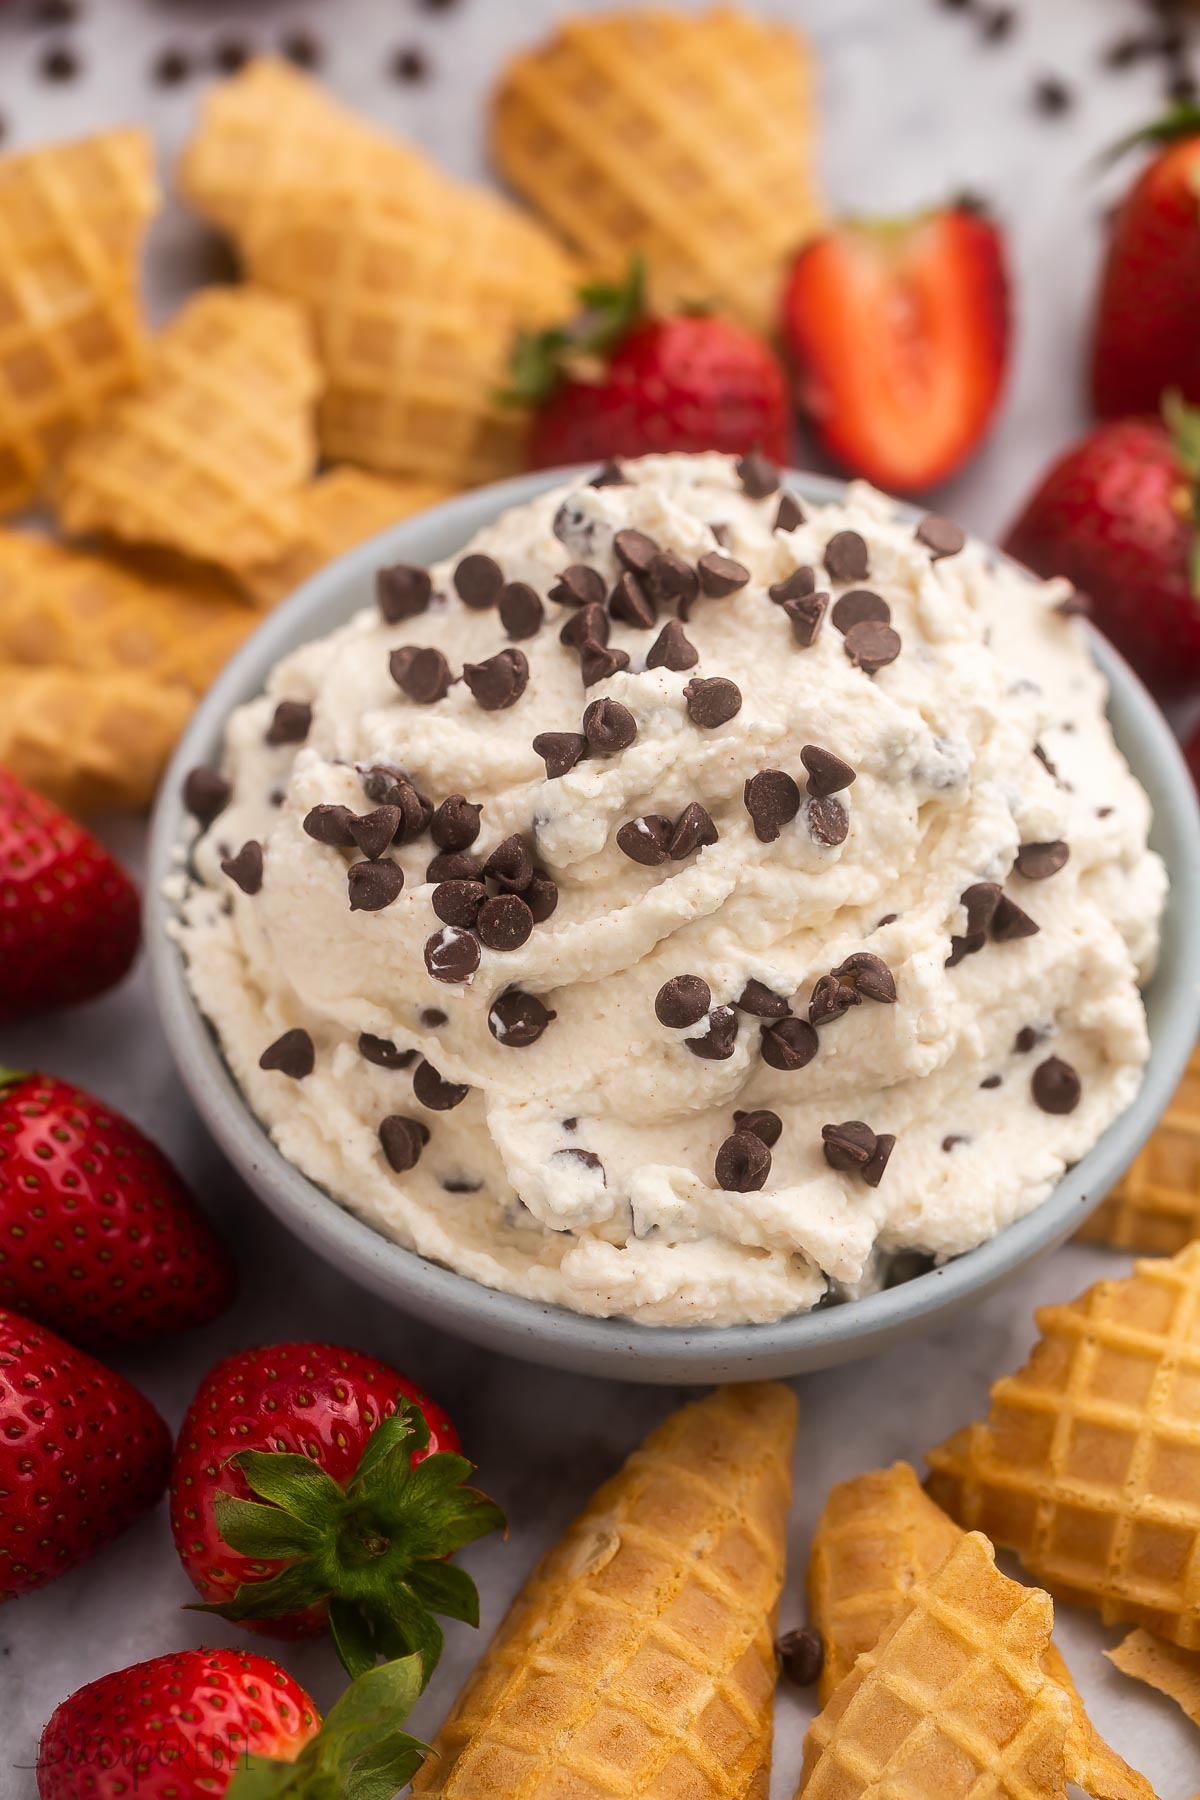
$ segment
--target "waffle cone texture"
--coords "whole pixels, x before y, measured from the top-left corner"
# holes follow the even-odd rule
[[[1187,1244],[1200,1239],[1200,1052],[1198,1048],[1159,1126],[1119,1184],[1076,1234],[1078,1240],[1151,1255],[1174,1255]]]
[[[769,1786],[775,1676],[773,1629],[782,1580],[796,1406],[789,1389],[767,1383],[724,1389],[673,1414],[598,1493],[529,1578],[434,1742],[433,1753],[413,1783],[414,1793],[454,1800],[766,1800]]]
[[[142,675],[125,671],[99,675],[91,671],[57,666],[34,668],[0,662],[0,762],[22,781],[74,813],[145,808],[152,799],[160,774],[193,708],[193,697],[183,688],[148,683]]]

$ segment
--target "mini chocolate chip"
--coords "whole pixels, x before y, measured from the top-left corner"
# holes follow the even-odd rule
[[[791,1011],[789,1002],[758,980],[753,978],[748,980],[735,1004],[740,1010],[761,1018],[776,1019],[789,1016]]]
[[[504,586],[504,574],[499,564],[491,557],[481,553],[470,553],[460,560],[453,573],[453,581],[456,592],[467,606],[476,610],[486,610],[497,602]]]
[[[431,647],[404,646],[393,651],[389,658],[389,670],[392,678],[407,696],[418,705],[434,704],[444,698],[451,683],[450,668],[444,655],[439,649]]]
[[[587,565],[578,563],[570,565],[560,573],[555,584],[549,589],[548,598],[561,605],[577,607],[593,604],[602,605],[606,597],[605,581],[599,571]]]
[[[303,821],[303,830],[313,840],[324,845],[340,848],[355,848],[355,839],[350,828],[355,816],[350,808],[343,805],[319,804],[310,809]]]
[[[587,740],[581,733],[567,732],[551,732],[540,734],[534,738],[532,746],[534,751],[545,763],[547,780],[559,779],[571,770],[587,753]]]
[[[700,557],[697,566],[700,587],[709,597],[724,598],[739,590],[750,581],[750,573],[740,562],[718,553],[709,552]]]
[[[249,45],[238,38],[223,38],[218,41],[214,48],[213,57],[215,66],[221,73],[234,74],[241,70],[250,58],[251,52]]]
[[[264,854],[262,844],[256,840],[248,840],[234,856],[221,860],[221,869],[245,894],[253,896],[259,892],[262,886],[264,867]]]
[[[748,1131],[737,1131],[727,1138],[718,1149],[715,1161],[715,1176],[719,1189],[737,1193],[757,1192],[764,1186],[771,1169],[772,1159],[770,1149],[757,1135]]]
[[[1006,895],[1002,894],[993,917],[991,931],[993,941],[1002,943],[1020,940],[1037,934],[1040,928],[1034,920]]]
[[[830,1167],[841,1172],[858,1172],[864,1170],[874,1155],[877,1147],[876,1133],[862,1121],[851,1120],[840,1124],[827,1124],[822,1127],[822,1136],[825,1158]]]
[[[947,1153],[951,1152],[960,1145],[970,1141],[966,1136],[950,1134],[942,1138],[941,1147],[942,1151]]]
[[[557,906],[559,896],[557,886],[551,878],[540,872],[535,872],[528,886],[524,889],[521,897],[529,908],[535,924],[544,923],[552,916]]]
[[[631,746],[638,736],[636,721],[631,711],[619,702],[606,697],[592,702],[585,711],[582,722],[584,735],[591,750],[598,755],[614,755]]]
[[[465,1084],[457,1084],[444,1079],[428,1061],[421,1060],[413,1074],[413,1089],[416,1099],[429,1110],[444,1111],[455,1108],[465,1100],[470,1088]]]
[[[941,516],[928,514],[919,523],[915,532],[915,539],[929,550],[932,561],[957,555],[964,549],[967,541],[966,534],[957,525]]]
[[[400,1115],[391,1115],[384,1118],[379,1127],[379,1139],[386,1160],[395,1173],[404,1173],[416,1166],[429,1135],[428,1128],[416,1120]]]
[[[479,835],[482,806],[467,801],[463,795],[457,793],[449,796],[437,808],[431,820],[430,831],[434,842],[441,850],[465,850]]]
[[[207,766],[197,766],[189,772],[183,784],[183,799],[187,810],[206,829],[224,809],[231,798],[232,788],[228,780],[215,769]]]
[[[529,677],[529,666],[525,653],[514,647],[507,647],[481,663],[464,664],[463,679],[478,705],[485,711],[503,710],[514,704],[526,690]]]
[[[366,815],[358,816],[351,815],[347,827],[354,842],[365,857],[372,860],[380,858],[384,851],[394,840],[402,824],[402,815],[399,807],[386,805],[377,808]]]
[[[519,990],[513,990],[500,996],[491,1006],[488,1016],[488,1025],[492,1036],[504,1047],[528,1047],[540,1039],[549,1024],[558,1015],[546,1007],[539,997]]]
[[[519,834],[512,834],[496,847],[485,862],[483,872],[485,877],[495,880],[506,891],[519,893],[527,887],[533,875],[533,863],[527,847]]]
[[[975,954],[984,948],[987,938],[981,933],[962,935],[952,934],[950,955],[945,959],[944,966],[949,969],[958,966],[967,956]]]
[[[1046,117],[1060,116],[1069,110],[1073,103],[1073,93],[1069,86],[1057,76],[1049,75],[1040,78],[1036,81],[1033,92],[1034,103],[1037,110]]]
[[[479,944],[469,930],[454,926],[445,926],[427,939],[423,951],[426,968],[431,977],[440,982],[457,985],[469,982],[479,966],[481,955]]]
[[[807,648],[812,646],[818,635],[828,606],[829,596],[823,592],[796,599],[790,599],[785,602],[783,609],[791,624],[795,640],[800,647]]]
[[[878,930],[896,921],[899,916],[897,913],[893,912],[881,916],[876,923],[875,929]]]
[[[816,981],[809,1004],[808,1015],[810,1023],[816,1027],[828,1025],[844,1017],[847,1012],[861,1003],[862,997],[853,985],[839,980],[835,974],[826,974]]]
[[[1032,753],[1055,782],[1059,780],[1058,771],[1055,765],[1042,745],[1038,743],[1033,746]]]
[[[686,1047],[696,1057],[706,1060],[725,1060],[733,1054],[739,1023],[736,1012],[729,1006],[717,1006],[708,1014],[708,1026],[703,1034],[683,1039]]]
[[[319,67],[323,56],[323,49],[319,40],[307,31],[300,29],[287,33],[282,41],[281,47],[284,55],[299,68],[312,69]]]
[[[1002,1077],[997,1073],[989,1076],[980,1081],[979,1085],[981,1089],[988,1090],[998,1089],[1002,1084]]]
[[[777,511],[773,528],[777,531],[791,532],[805,522],[805,514],[800,503],[792,493],[785,491],[782,496]]]
[[[747,780],[744,786],[743,798],[757,837],[761,842],[768,843],[777,840],[783,827],[797,816],[801,802],[800,790],[794,779],[784,771],[764,768]]]
[[[273,746],[303,742],[307,737],[312,723],[312,708],[310,703],[284,699],[276,706],[271,723],[265,735],[265,741]]]
[[[768,1109],[734,1110],[734,1123],[738,1130],[750,1133],[757,1137],[769,1148],[773,1148],[782,1134],[782,1121],[778,1114]]]
[[[816,593],[816,580],[815,571],[808,565],[797,565],[786,578],[769,586],[768,591],[769,598],[776,604],[782,606],[788,601],[804,599]]]
[[[1065,866],[1069,858],[1069,846],[1063,840],[1021,844],[1016,859],[1016,870],[1024,878],[1031,881],[1040,881],[1053,876]]]
[[[310,1032],[301,1028],[293,1028],[284,1033],[263,1051],[259,1059],[259,1069],[278,1072],[296,1080],[304,1079],[312,1073],[315,1066],[315,1048]]]
[[[357,1048],[363,1059],[374,1065],[390,1070],[401,1070],[409,1066],[416,1059],[417,1053],[414,1049],[399,1049],[393,1041],[364,1032],[357,1039]]]
[[[787,1017],[763,1026],[760,1032],[760,1046],[763,1059],[769,1066],[787,1073],[803,1069],[817,1054],[819,1047],[817,1032],[808,1021],[795,1017]]]
[[[821,1636],[809,1626],[783,1634],[776,1642],[775,1650],[781,1671],[790,1684],[802,1689],[813,1686],[821,1675],[824,1664],[824,1650]]]
[[[360,771],[360,778],[365,796],[380,805],[394,806],[401,813],[401,825],[395,841],[408,842],[419,836],[425,829],[432,814],[432,807],[417,791],[404,772],[390,765],[379,764]]]
[[[655,1013],[659,1023],[671,1029],[685,1029],[699,1022],[708,1013],[711,1003],[711,992],[708,983],[698,976],[685,974],[671,978],[660,987],[655,1000]]]
[[[1021,1054],[1027,1054],[1041,1042],[1045,1034],[1032,1026],[1023,1026],[1016,1035],[1013,1047],[1014,1053]]]
[[[588,485],[593,488],[600,488],[621,485],[628,485],[628,479],[625,475],[620,465],[616,460],[610,459],[602,467],[589,481]]]
[[[869,556],[866,541],[858,532],[850,530],[836,532],[827,543],[824,554],[824,566],[832,579],[843,582],[864,580],[869,575]]]
[[[695,677],[684,686],[683,693],[690,719],[702,729],[715,729],[729,722],[740,710],[742,703],[741,691],[734,682],[722,677],[703,678]]]
[[[777,491],[780,485],[780,474],[778,468],[757,450],[739,458],[736,464],[736,470],[744,492],[750,499],[762,499]]]
[[[425,871],[426,880],[436,883],[453,880],[481,880],[481,866],[475,857],[463,850],[448,850],[440,852],[431,859]]]
[[[380,570],[376,577],[376,597],[379,610],[385,622],[394,624],[418,615],[428,608],[432,594],[432,579],[427,569],[414,565],[401,563]]]
[[[500,620],[511,639],[525,640],[536,636],[544,621],[544,608],[536,591],[525,582],[509,582],[502,589],[499,602]]]
[[[595,639],[586,639],[580,647],[580,665],[583,684],[585,689],[609,678],[614,674],[628,668],[630,664],[629,653],[622,649],[611,648]]]
[[[1058,1057],[1051,1057],[1039,1065],[1032,1076],[1031,1089],[1035,1103],[1045,1114],[1064,1115],[1074,1111],[1081,1097],[1081,1083],[1078,1073],[1070,1064]]]
[[[466,879],[451,879],[438,884],[431,897],[431,903],[436,916],[444,923],[467,929],[473,928],[480,908],[488,898],[487,890],[482,881]]]
[[[837,797],[831,796],[810,797],[806,804],[807,823],[810,834],[815,842],[831,847],[839,845],[847,838],[849,827],[849,819],[845,808]]]
[[[567,647],[579,650],[590,640],[602,646],[608,646],[610,634],[609,615],[603,606],[597,603],[589,603],[568,616],[559,633],[559,641]]]
[[[418,1015],[419,1022],[424,1029],[436,1029],[447,1023],[449,1016],[444,1010],[434,1007],[426,1007],[421,1009]]]
[[[829,751],[818,746],[809,744],[802,747],[800,757],[808,776],[807,791],[811,797],[824,798],[848,788],[856,779],[856,772],[844,761]]]
[[[968,935],[975,936],[988,933],[1003,896],[1002,890],[998,884],[991,882],[979,882],[971,885],[960,895],[960,902],[966,910]]]
[[[844,635],[855,625],[868,622],[890,623],[891,613],[889,603],[882,597],[870,589],[858,588],[844,593],[833,605],[830,615],[832,624]]]
[[[613,542],[614,551],[623,567],[638,575],[647,575],[655,557],[660,554],[660,545],[647,534],[637,529],[626,528],[616,532]]]
[[[699,659],[699,653],[687,637],[682,624],[676,619],[670,619],[663,627],[647,654],[645,667],[649,669],[663,667],[673,672],[681,672],[695,666]]]
[[[667,859],[672,830],[671,822],[660,815],[649,815],[623,824],[616,833],[616,844],[626,856],[643,866],[658,866]]]
[[[645,585],[652,599],[659,604],[676,604],[680,619],[687,619],[691,605],[698,593],[699,583],[696,568],[672,549],[662,552],[653,559],[645,577]]]
[[[873,621],[868,621],[851,626],[844,639],[844,647],[850,662],[869,676],[896,660],[902,648],[900,636],[888,625]]]
[[[481,907],[474,925],[482,944],[492,951],[503,953],[511,952],[521,947],[531,935],[534,921],[530,907],[519,895],[508,893],[489,898]]]
[[[347,873],[347,879],[350,909],[354,911],[379,911],[393,903],[401,892],[404,884],[404,874],[400,866],[390,860],[365,860],[351,865]]]
[[[864,951],[851,953],[838,967],[831,971],[833,977],[843,984],[850,985],[863,998],[882,1004],[894,1004],[898,998],[894,977],[888,965],[877,955]]]
[[[625,570],[619,577],[609,598],[609,611],[613,619],[638,629],[650,629],[657,620],[657,608],[639,577],[629,570]]]
[[[601,1178],[601,1186],[606,1186],[606,1175],[600,1158],[592,1151],[575,1147],[569,1147],[553,1152],[550,1160],[556,1162],[573,1163],[583,1167],[590,1172],[598,1172]]]
[[[711,817],[705,808],[696,801],[687,805],[675,823],[668,845],[670,858],[677,861],[685,859],[695,850],[717,842],[719,833]]]

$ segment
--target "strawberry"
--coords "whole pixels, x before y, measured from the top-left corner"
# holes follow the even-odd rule
[[[0,1299],[84,1346],[139,1344],[209,1320],[229,1305],[237,1288],[230,1257],[166,1156],[130,1122],[87,1093],[51,1076],[0,1070]]]
[[[458,1452],[458,1438],[447,1415],[393,1367],[352,1350],[315,1343],[293,1343],[234,1353],[213,1367],[193,1399],[180,1431],[171,1480],[171,1523],[182,1565],[210,1611],[276,1637],[303,1637],[331,1629],[338,1654],[352,1676],[372,1666],[378,1653],[390,1658],[420,1650],[431,1673],[443,1642],[433,1611],[478,1624],[478,1596],[468,1575],[444,1560],[450,1553],[505,1523],[494,1503],[463,1484],[472,1467]]]
[[[1048,471],[1009,533],[1005,548],[1041,576],[1064,576],[1090,599],[1094,621],[1157,692],[1168,693],[1200,678],[1200,574],[1196,530],[1197,480],[1200,475],[1200,414],[1176,399],[1167,402],[1167,424],[1150,417],[1105,423],[1066,452]]]
[[[50,1332],[12,1312],[0,1308],[0,1602],[28,1593],[72,1569],[121,1533],[156,1502],[166,1486],[171,1450],[168,1429],[148,1401],[122,1377]]]
[[[785,288],[782,331],[795,368],[798,401],[826,452],[849,471],[893,492],[918,493],[947,480],[977,448],[993,418],[1004,386],[1009,352],[1009,305],[1005,245],[998,226],[964,204],[902,220],[842,222],[801,249]]]
[[[1161,149],[1141,174],[1116,212],[1111,224],[1093,337],[1091,387],[1094,410],[1103,419],[1157,411],[1167,390],[1178,389],[1187,401],[1200,404],[1200,335],[1196,328],[1200,296],[1200,109],[1186,103],[1125,143],[1157,143]]]
[[[116,984],[129,971],[138,947],[140,928],[138,895],[130,880],[96,839],[47,800],[24,787],[11,773],[0,767],[0,1021],[90,999]]]
[[[655,453],[717,451],[743,455],[757,449],[776,462],[789,461],[791,419],[784,375],[769,346],[741,325],[709,312],[690,311],[659,319],[646,313],[643,266],[636,261],[622,286],[594,285],[581,290],[585,312],[568,327],[519,338],[514,355],[511,399],[535,406],[528,450],[532,467],[543,467]]]
[[[215,1800],[226,1793],[233,1800],[378,1800],[405,1785],[423,1761],[427,1749],[398,1729],[420,1692],[419,1659],[387,1664],[350,1686],[322,1723],[311,1697],[275,1662],[247,1651],[197,1648],[164,1655],[100,1677],[71,1695],[54,1711],[41,1736],[37,1767],[39,1800]]]

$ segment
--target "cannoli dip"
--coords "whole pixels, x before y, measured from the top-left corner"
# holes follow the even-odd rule
[[[939,517],[914,521],[861,484],[829,507],[798,499],[763,459],[704,455],[615,464],[509,511],[445,564],[381,568],[376,603],[276,665],[265,692],[230,717],[220,769],[193,771],[186,798],[199,824],[177,922],[192,988],[249,1103],[285,1156],[344,1207],[403,1245],[489,1286],[590,1314],[682,1327],[768,1321],[877,1288],[896,1266],[968,1252],[1038,1205],[1136,1094],[1149,1045],[1139,986],[1153,969],[1166,876],[1147,844],[1150,804],[1116,747],[1072,590],[1024,577]]]

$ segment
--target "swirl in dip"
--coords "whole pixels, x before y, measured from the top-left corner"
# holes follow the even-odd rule
[[[192,776],[190,798],[202,824],[178,924],[193,988],[238,1081],[283,1154],[340,1202],[402,1244],[494,1287],[596,1314],[678,1326],[766,1321],[878,1286],[897,1252],[954,1257],[1036,1207],[1135,1095],[1149,1045],[1138,984],[1151,973],[1166,879],[1147,843],[1149,803],[1119,754],[1104,715],[1105,693],[1065,586],[1026,580],[937,518],[915,527],[862,485],[837,507],[800,506],[760,458],[652,457],[551,492],[506,514],[449,563],[381,573],[378,604],[278,664],[265,693],[229,720],[222,770]]]

